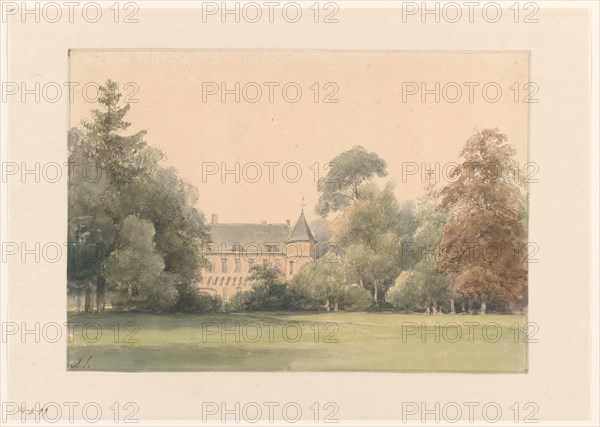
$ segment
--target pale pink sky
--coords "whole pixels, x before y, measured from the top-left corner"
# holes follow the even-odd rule
[[[125,83],[133,82],[138,89],[128,117],[131,132],[147,129],[147,143],[161,149],[167,157],[165,164],[176,167],[182,177],[198,188],[200,196],[197,206],[210,219],[211,213],[218,213],[220,222],[281,222],[298,217],[302,196],[306,202],[305,212],[308,219],[315,218],[314,206],[318,198],[315,180],[315,164],[325,173],[324,165],[339,153],[359,144],[379,154],[388,164],[389,179],[396,181],[399,200],[414,199],[423,194],[423,184],[419,175],[402,182],[402,162],[444,164],[458,160],[458,154],[466,139],[477,129],[497,126],[517,148],[517,161],[522,165],[527,161],[528,105],[524,101],[529,59],[527,52],[471,53],[441,52],[290,51],[200,51],[146,50],[132,51],[76,50],[71,52],[71,81],[79,83],[71,109],[70,124],[74,126],[96,106],[82,97],[81,88],[88,82],[103,82],[110,78],[119,83],[123,93],[132,95],[135,86],[125,87]],[[247,86],[246,99],[255,98],[257,85],[262,89],[262,97],[255,103],[247,102],[241,90],[239,104],[231,94],[222,103],[220,94],[205,96],[212,82],[233,89],[236,82]],[[430,94],[423,103],[419,94],[410,96],[403,102],[402,95],[409,82],[424,83],[432,90],[439,81],[441,98],[439,104]],[[482,93],[483,86],[490,82],[503,91],[497,103],[486,101]],[[240,182],[236,183],[234,174],[226,175],[223,183],[220,172],[222,163],[234,170],[236,161],[240,163]],[[287,94],[294,98],[296,84],[303,91],[297,103],[287,102],[282,96],[282,87],[291,82]],[[260,165],[262,176],[256,183],[245,182],[244,177],[255,179],[254,161]],[[339,89],[333,97],[338,103],[323,103],[323,99],[335,86]],[[462,95],[456,103],[447,102],[456,96],[455,86],[462,87]],[[474,103],[469,100],[468,84],[479,84],[474,89]],[[269,102],[269,85],[273,81],[274,102]],[[217,174],[203,176],[203,172],[211,172],[215,163],[219,169]],[[491,84],[486,95],[490,98],[496,96]],[[303,175],[294,183],[298,165]],[[314,100],[317,85],[319,89],[319,103]],[[517,85],[519,101],[514,100]],[[287,176],[281,173],[287,163]],[[270,183],[269,170],[274,172]],[[446,101],[442,92],[445,84]]]

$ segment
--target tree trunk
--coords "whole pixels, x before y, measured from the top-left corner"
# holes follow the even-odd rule
[[[465,300],[463,296],[461,299],[461,312],[465,313]]]
[[[76,300],[77,312],[80,313],[81,311],[81,290],[78,290],[76,296]]]
[[[481,304],[480,309],[480,313],[481,315],[485,315],[486,313],[486,305],[485,301],[482,301]]]
[[[433,315],[437,315],[438,313],[437,305],[437,301],[434,300],[432,303],[432,313]]]
[[[473,304],[472,298],[469,298],[468,301],[468,313],[471,314],[472,314],[472,302]]]
[[[329,313],[330,309],[330,303],[329,299],[326,299],[325,304],[326,311],[328,311]]]
[[[99,272],[97,281],[96,298],[96,306],[98,312],[103,312],[105,308],[106,281],[104,274]]]
[[[84,308],[86,313],[88,313],[92,312],[93,308],[92,307],[92,289],[91,284],[88,283],[86,287],[85,301],[85,305]]]
[[[374,284],[374,302],[376,307],[380,306],[379,305],[379,297],[378,288],[378,284],[376,281]]]
[[[455,314],[455,302],[453,297],[450,297],[450,314]]]
[[[336,300],[335,299],[333,307],[333,311],[337,312],[338,310],[338,301]]]

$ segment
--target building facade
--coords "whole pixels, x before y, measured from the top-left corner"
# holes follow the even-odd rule
[[[295,276],[303,265],[315,259],[316,241],[307,223],[302,211],[300,216],[292,229],[289,220],[281,224],[268,224],[264,222],[260,224],[219,224],[217,215],[213,214],[210,226],[210,234],[212,242],[204,253],[210,266],[202,270],[202,280],[199,286],[200,291],[222,297],[224,301],[228,301],[236,294],[250,289],[253,283],[249,278],[251,269],[256,265],[268,266],[278,268],[282,273],[286,281]]]

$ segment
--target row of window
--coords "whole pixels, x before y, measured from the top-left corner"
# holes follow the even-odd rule
[[[212,277],[208,279],[208,286],[241,286],[247,283],[247,278],[224,277],[218,278],[220,277],[212,278]]]
[[[260,245],[253,243],[248,244],[244,246],[238,243],[226,247],[224,243],[221,249],[227,249],[232,252],[238,252],[247,251],[255,248],[260,250]],[[265,248],[267,252],[274,253],[280,253],[279,244],[264,244]],[[209,252],[214,252],[219,248],[214,245],[209,245],[208,248]]]
[[[221,258],[221,273],[228,273],[228,265],[227,258]],[[234,268],[234,272],[238,273],[241,272],[241,259],[235,259]],[[294,262],[292,261],[288,263],[289,270],[289,274],[294,274]],[[209,261],[209,272],[215,272],[215,265],[213,261]],[[263,267],[270,267],[272,263],[267,259],[263,259]],[[253,268],[255,264],[254,260],[250,260],[248,263],[248,272]],[[281,264],[280,260],[275,260],[275,268],[281,269]]]

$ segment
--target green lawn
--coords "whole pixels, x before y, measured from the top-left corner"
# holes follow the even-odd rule
[[[133,371],[277,371],[282,370],[305,371],[444,371],[467,372],[527,372],[527,348],[523,331],[526,324],[526,315],[451,315],[429,316],[414,314],[331,312],[327,313],[269,313],[190,315],[117,314],[69,314],[70,332],[67,366],[68,370]]]

